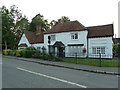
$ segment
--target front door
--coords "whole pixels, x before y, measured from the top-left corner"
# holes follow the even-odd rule
[[[65,48],[61,46],[59,46],[58,48],[57,46],[58,52],[57,56],[60,57],[65,57]]]

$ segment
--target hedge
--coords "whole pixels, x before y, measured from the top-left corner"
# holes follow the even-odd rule
[[[118,57],[120,57],[120,44],[113,44],[113,56]]]

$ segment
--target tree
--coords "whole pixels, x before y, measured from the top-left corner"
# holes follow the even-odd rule
[[[55,26],[59,24],[60,23],[69,22],[70,21],[69,17],[63,16],[61,18],[55,21],[56,20],[52,20],[50,23],[50,25]]]
[[[49,29],[49,25],[47,20],[45,20],[43,15],[37,14],[32,20],[30,24],[30,31],[34,31],[33,32],[37,29],[36,28],[37,25],[41,26],[42,30],[45,31]]]
[[[6,48],[12,49],[16,48],[17,40],[18,42],[18,37],[16,33],[17,32],[15,28],[15,23],[21,19],[22,18],[22,14],[21,14],[19,9],[18,11],[18,8],[14,5],[12,6],[11,6],[9,10],[4,6],[3,5],[1,9],[0,7],[0,11],[2,12],[2,48],[4,49],[8,49]]]
[[[16,22],[15,27],[16,35],[20,38],[23,32],[30,30],[29,29],[29,24],[30,24],[27,18],[25,17],[22,18],[18,21]]]

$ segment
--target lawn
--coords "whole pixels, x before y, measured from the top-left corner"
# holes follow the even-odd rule
[[[79,64],[88,65],[95,66],[108,67],[120,67],[120,60],[114,60],[100,59],[102,60],[98,59],[92,59],[84,58],[86,59],[76,58],[78,59],[74,58],[62,58],[63,60],[63,62],[72,63]],[[100,61],[101,61],[101,62],[100,63]]]

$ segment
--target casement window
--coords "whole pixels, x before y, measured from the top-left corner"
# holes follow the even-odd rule
[[[80,46],[68,46],[69,48],[69,55],[71,56],[75,56],[77,52],[77,56],[80,56],[82,53],[82,47]]]
[[[41,47],[37,47],[37,50],[40,51]]]
[[[78,33],[71,33],[71,39],[74,39],[72,40],[77,39],[78,39]]]
[[[92,50],[92,54],[105,54],[105,47],[93,47]]]
[[[51,41],[55,41],[55,35],[54,35],[49,36],[51,37]]]

